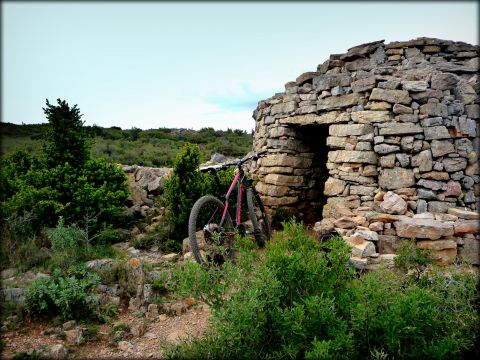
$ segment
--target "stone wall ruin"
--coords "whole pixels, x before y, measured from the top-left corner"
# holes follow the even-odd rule
[[[322,221],[315,227],[320,232],[337,231],[353,242],[359,237],[376,245],[370,252],[374,256],[394,253],[402,239],[416,237],[419,247],[435,249],[439,262],[449,263],[458,255],[478,265],[479,259],[478,213],[480,196],[480,181],[478,164],[480,103],[478,71],[479,67],[478,46],[457,42],[428,38],[420,38],[410,41],[388,43],[378,41],[353,47],[344,54],[334,54],[314,71],[302,74],[296,80],[285,84],[285,91],[260,102],[253,115],[256,122],[253,150],[269,149],[269,153],[252,170],[258,189],[270,211],[280,208],[290,209],[307,221]],[[368,258],[360,251],[360,259]],[[361,266],[370,262],[359,260]]]

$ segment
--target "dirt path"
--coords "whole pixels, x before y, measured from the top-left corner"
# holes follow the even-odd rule
[[[139,319],[134,312],[127,310],[121,313],[109,324],[98,325],[98,334],[96,339],[76,345],[71,343],[68,338],[63,340],[56,334],[52,334],[54,328],[45,321],[25,322],[20,323],[15,331],[9,331],[2,334],[2,339],[4,346],[2,352],[2,359],[12,359],[16,353],[23,352],[30,353],[34,351],[52,355],[49,351],[57,344],[63,344],[68,351],[67,358],[72,359],[146,358],[159,359],[164,358],[164,350],[165,344],[176,344],[189,336],[197,338],[202,337],[208,326],[208,319],[211,313],[207,305],[197,303],[179,315],[169,316],[162,314],[152,319]],[[134,335],[130,332],[126,334],[125,338],[115,344],[112,340],[112,330],[116,325],[123,324],[131,325],[139,322],[143,321],[146,325]]]

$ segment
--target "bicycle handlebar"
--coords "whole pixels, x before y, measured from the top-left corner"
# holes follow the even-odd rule
[[[205,172],[215,170],[222,170],[227,168],[231,166],[237,166],[239,167],[245,163],[252,160],[257,160],[261,157],[267,154],[268,150],[262,150],[262,151],[255,153],[254,154],[250,156],[240,160],[221,164],[204,167],[202,167],[199,169],[201,172]]]

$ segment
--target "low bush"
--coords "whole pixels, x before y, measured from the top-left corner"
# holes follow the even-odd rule
[[[271,221],[271,227],[275,229],[281,230],[282,228],[282,224],[288,222],[293,219],[297,219],[293,211],[288,209],[282,208],[282,207],[274,210],[272,214]]]
[[[475,286],[475,277],[460,268],[451,270],[448,274],[433,267],[420,277],[406,276],[404,272],[386,268],[360,276],[348,264],[350,249],[341,238],[335,237],[321,243],[309,235],[302,225],[292,221],[284,224],[284,231],[273,241],[267,244],[264,252],[258,252],[245,240],[239,241],[239,253],[236,266],[228,263],[220,270],[205,271],[194,263],[186,264],[175,273],[175,291],[182,296],[192,296],[211,304],[213,312],[212,327],[203,339],[192,339],[170,351],[169,358],[305,358],[309,359],[418,358],[459,358],[475,352],[475,343],[478,337],[478,293]]]
[[[25,293],[25,309],[27,313],[32,316],[39,316],[58,317],[62,320],[96,318],[98,317],[96,297],[94,291],[99,283],[99,279],[98,275],[92,273],[83,265],[76,265],[63,272],[58,269],[54,270],[51,276],[38,279],[32,283]]]

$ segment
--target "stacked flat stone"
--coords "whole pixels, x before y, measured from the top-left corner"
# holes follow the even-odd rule
[[[295,81],[285,84],[285,91],[260,102],[253,115],[256,121],[254,150],[269,149],[269,154],[260,160],[254,175],[258,183],[257,188],[270,210],[281,207],[294,209],[302,217],[321,209],[324,224],[335,218],[336,206],[341,203],[356,216],[364,217],[365,221],[355,225],[369,229],[373,222],[380,242],[394,243],[397,238],[408,237],[408,233],[398,233],[403,223],[425,213],[432,214],[432,218],[422,219],[441,223],[461,220],[446,216],[450,208],[460,208],[473,212],[479,209],[480,183],[478,159],[480,106],[478,73],[479,67],[478,46],[457,42],[428,38],[419,38],[415,40],[385,44],[383,40],[353,47],[344,54],[332,55],[314,71],[302,74]],[[435,240],[426,235],[425,242],[448,238],[461,248],[467,236],[469,242],[476,230],[472,228],[470,232],[461,235],[447,231]],[[325,128],[326,147],[319,150],[315,141],[321,142],[319,128]],[[376,220],[383,217],[371,214],[382,214],[399,217],[389,221]],[[327,174],[319,159],[325,153]],[[384,253],[395,249],[384,249],[377,244],[376,250]],[[453,248],[453,243],[445,243],[446,249]],[[353,235],[355,227],[347,227]],[[392,237],[382,242],[382,236]],[[478,254],[478,236],[475,245]]]

